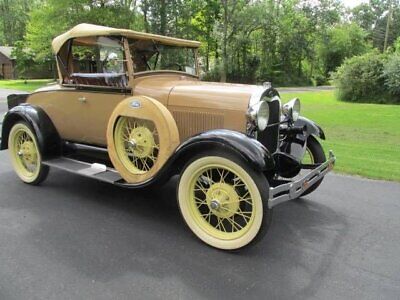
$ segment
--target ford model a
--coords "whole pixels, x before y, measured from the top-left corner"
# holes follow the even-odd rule
[[[174,175],[179,175],[177,195],[180,210],[185,221],[194,234],[207,244],[222,249],[238,249],[260,238],[266,231],[270,223],[272,209],[275,205],[308,194],[317,188],[325,175],[333,166],[335,159],[331,151],[327,160],[318,139],[325,139],[322,129],[312,121],[300,116],[300,103],[297,98],[282,106],[278,91],[268,85],[260,86],[203,82],[199,81],[198,42],[86,24],[81,24],[53,40],[52,46],[57,59],[59,82],[38,90],[28,95],[9,96],[9,110],[3,122],[1,149],[9,149],[14,169],[24,183],[39,184],[47,177],[50,166],[123,187],[133,189],[161,184]]]

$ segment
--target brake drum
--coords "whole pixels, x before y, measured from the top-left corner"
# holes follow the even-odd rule
[[[126,99],[117,105],[110,118],[107,129],[107,141],[109,156],[115,168],[126,182],[131,183],[141,183],[153,177],[162,167],[179,144],[179,134],[177,126],[172,115],[166,107],[156,100],[146,96],[134,96]]]

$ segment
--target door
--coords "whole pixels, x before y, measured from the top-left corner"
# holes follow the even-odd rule
[[[128,86],[127,66],[123,41],[122,37],[103,37],[89,37],[77,38],[73,40],[68,62],[69,76],[63,85],[71,89],[65,95],[66,100],[64,104],[66,110],[70,112],[71,119],[69,121],[70,130],[66,138],[79,142],[90,144],[106,146],[106,131],[109,117],[118,103],[127,97],[131,95],[131,90]]]

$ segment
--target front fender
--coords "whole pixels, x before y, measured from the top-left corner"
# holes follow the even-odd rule
[[[311,135],[318,137],[325,140],[325,135],[321,127],[311,120],[304,117],[300,116],[296,122],[294,123],[294,127],[300,128],[304,128],[303,133],[295,135],[297,136],[288,140],[281,144],[281,151],[291,155],[301,161],[305,154],[307,145],[307,138]]]
[[[2,136],[0,150],[8,149],[8,141],[9,133],[14,124],[20,121],[24,121],[33,129],[37,139],[39,149],[43,159],[46,159],[55,156],[60,155],[61,151],[61,141],[57,131],[47,114],[40,107],[28,104],[21,104],[10,109],[6,114],[3,121],[2,132]]]
[[[233,152],[241,156],[253,169],[260,171],[270,170],[274,168],[274,161],[271,155],[265,146],[255,139],[248,136],[242,133],[234,131],[222,129],[215,130],[211,130],[197,135],[190,138],[180,145],[176,150],[174,156],[181,157],[186,157],[189,153],[191,157],[202,151],[221,149],[221,150]]]
[[[304,117],[300,116],[296,122],[293,124],[297,127],[306,127],[306,131],[305,132],[307,136],[312,135],[316,136],[324,140],[325,140],[325,135],[321,127],[311,120],[308,119]]]
[[[218,129],[201,133],[190,138],[181,144],[174,152],[158,173],[152,178],[144,182],[131,184],[123,184],[124,187],[131,188],[135,188],[144,187],[155,184],[163,184],[172,176],[180,173],[182,169],[190,159],[194,157],[198,154],[206,151],[221,150],[231,154],[233,153],[241,157],[254,169],[260,171],[274,170],[275,164],[274,160],[268,150],[258,141],[242,133],[234,131],[222,129]]]

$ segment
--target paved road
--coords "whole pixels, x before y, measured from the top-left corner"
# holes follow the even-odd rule
[[[331,174],[317,191],[304,199],[280,205],[274,211],[274,221],[267,236],[257,245],[239,253],[229,253],[213,249],[201,243],[187,230],[178,212],[175,195],[175,180],[150,192],[130,191],[58,171],[52,171],[47,181],[40,188],[22,184],[13,172],[6,152],[0,152],[0,299],[203,299],[245,299],[292,299],[399,299],[400,295],[400,184],[362,179]]]
[[[280,93],[297,93],[315,91],[315,92],[320,91],[327,91],[332,90],[335,88],[332,86],[321,86],[315,87],[312,86],[308,87],[285,87],[277,88]]]

